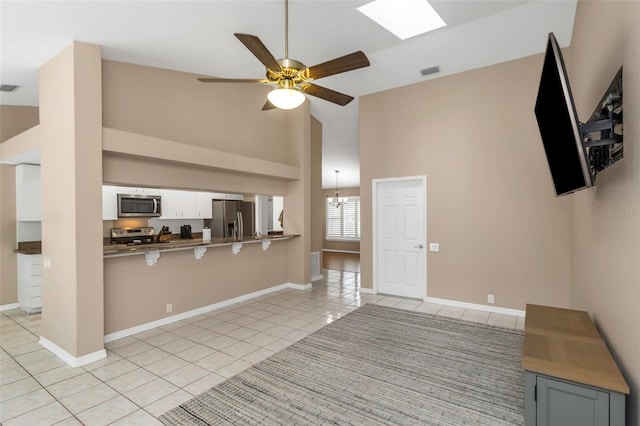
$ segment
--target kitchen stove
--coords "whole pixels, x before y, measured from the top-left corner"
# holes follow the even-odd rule
[[[154,243],[155,237],[154,227],[138,227],[134,228],[111,228],[111,244],[118,244],[137,245]]]

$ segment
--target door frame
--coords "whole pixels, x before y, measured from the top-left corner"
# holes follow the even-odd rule
[[[372,179],[372,270],[372,289],[374,294],[378,294],[378,222],[377,197],[379,185],[383,183],[396,182],[421,181],[423,191],[424,207],[424,212],[422,220],[424,220],[423,238],[425,246],[425,275],[424,286],[422,294],[422,300],[427,301],[427,283],[428,269],[427,260],[428,258],[426,254],[428,250],[427,237],[427,175],[413,176]]]

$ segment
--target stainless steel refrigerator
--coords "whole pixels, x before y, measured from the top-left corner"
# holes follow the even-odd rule
[[[252,236],[255,231],[255,206],[253,202],[229,200],[213,200],[212,217],[211,225],[212,233],[212,238],[221,238],[237,240]]]

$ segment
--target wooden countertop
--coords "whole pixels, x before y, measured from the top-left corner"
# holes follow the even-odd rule
[[[630,390],[616,363],[593,323],[587,312],[574,310],[527,304],[526,308],[525,331],[522,364],[525,370],[563,379],[629,395]]]

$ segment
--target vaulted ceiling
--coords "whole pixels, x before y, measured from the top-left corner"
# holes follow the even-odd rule
[[[358,96],[432,79],[543,52],[548,32],[553,31],[562,47],[570,45],[577,0],[432,0],[431,4],[447,23],[446,27],[402,41],[355,9],[369,1],[331,0],[291,0],[289,7],[289,56],[310,66],[360,49],[366,53],[371,63],[370,67],[322,79],[321,85],[355,96],[356,100],[344,108],[310,96],[311,111],[323,124],[323,187],[335,186],[335,170],[340,170],[340,187],[359,186]],[[0,5],[0,83],[20,85],[16,92],[0,92],[0,103],[6,105],[38,105],[38,68],[74,40],[102,45],[103,58],[200,74],[236,78],[261,78],[265,69],[232,34],[238,32],[257,35],[277,58],[284,57],[284,0],[134,1],[13,1],[1,0]],[[419,70],[438,65],[441,72],[424,77]]]

